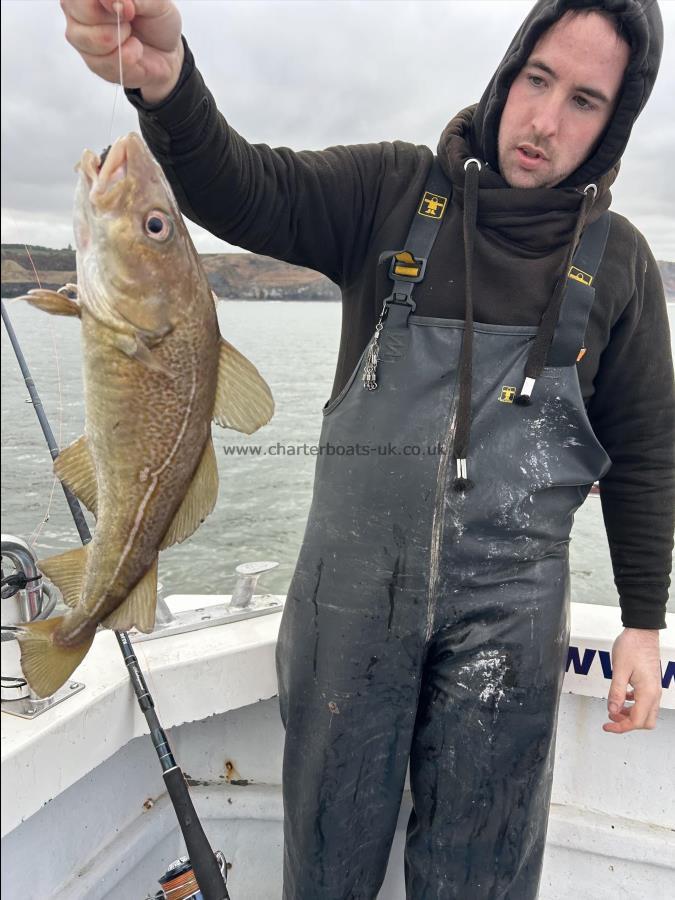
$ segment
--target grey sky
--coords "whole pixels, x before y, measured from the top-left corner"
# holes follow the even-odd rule
[[[184,31],[206,81],[231,124],[249,140],[299,149],[402,138],[435,148],[444,124],[460,109],[477,100],[533,0],[319,0],[178,0]],[[74,167],[85,145],[99,152],[109,142],[115,88],[92,75],[63,37],[64,21],[57,0],[2,0],[2,241],[36,243],[59,248],[73,242],[71,226]],[[644,232],[658,259],[675,259],[675,118],[671,112],[675,87],[675,0],[661,0],[667,45],[656,89],[635,127],[614,191],[613,209],[627,216]],[[120,92],[112,129],[113,137],[138,128],[135,115]],[[200,229],[190,226],[199,251],[218,253],[232,248]]]

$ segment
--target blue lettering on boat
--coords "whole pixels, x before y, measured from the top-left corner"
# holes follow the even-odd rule
[[[675,686],[675,661],[672,660],[667,663],[663,677],[662,682],[662,688],[667,689],[673,683]]]
[[[569,645],[566,672],[572,671],[577,675],[588,676],[593,662],[597,654],[605,680],[611,680],[612,676],[611,656],[610,651],[585,648],[582,657],[577,646]],[[662,688],[667,689],[675,684],[675,661],[671,660],[662,665]]]
[[[588,649],[584,650],[583,660],[580,660],[579,651],[578,647],[574,646],[570,646],[568,652],[568,659],[566,669],[568,672],[572,664],[575,674],[588,675],[591,664],[596,653],[596,650]]]

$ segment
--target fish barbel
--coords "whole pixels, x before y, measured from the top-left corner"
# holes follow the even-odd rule
[[[210,421],[250,434],[270,420],[274,408],[269,388],[253,365],[220,336],[212,291],[163,172],[139,136],[132,133],[115,141],[103,161],[86,149],[78,167],[74,228],[77,251],[77,301],[63,293],[36,289],[23,298],[49,313],[81,317],[85,407],[85,433],[55,459],[55,473],[96,517],[95,535],[88,545],[39,562],[40,570],[59,587],[70,609],[64,616],[24,625],[19,632],[22,670],[29,684],[40,697],[50,695],[64,683],[89,650],[98,624],[119,630],[153,630],[156,604],[158,551],[191,536],[214,507],[219,487]]]

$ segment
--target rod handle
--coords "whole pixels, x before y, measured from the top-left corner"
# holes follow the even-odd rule
[[[210,845],[193,805],[183,773],[179,766],[164,772],[163,777],[170,797],[174,807],[197,882],[205,900],[229,900],[229,895],[215,855]]]

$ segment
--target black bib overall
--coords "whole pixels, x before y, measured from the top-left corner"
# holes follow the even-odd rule
[[[408,900],[530,900],[537,896],[549,810],[557,711],[569,639],[569,537],[573,516],[592,484],[608,470],[610,461],[591,430],[575,367],[594,293],[582,276],[599,263],[607,227],[606,217],[588,228],[575,257],[548,362],[529,407],[512,404],[536,328],[474,324],[470,475],[474,488],[464,493],[453,490],[452,440],[457,404],[457,372],[464,322],[414,316],[412,302],[390,305],[380,339],[377,390],[365,390],[361,379],[366,351],[344,390],[326,407],[312,503],[302,548],[283,614],[277,650],[281,711],[286,730],[283,778],[285,817],[284,896],[287,900],[372,900],[384,878],[409,761],[413,806],[406,844],[406,883]],[[585,259],[594,232],[596,260]]]

